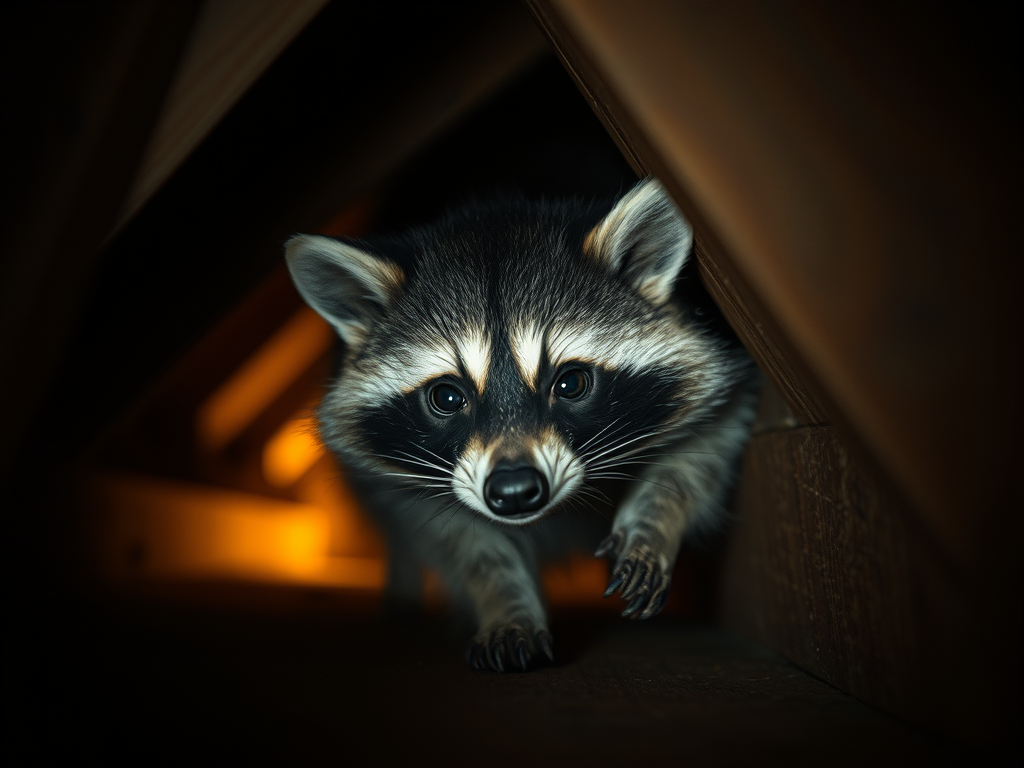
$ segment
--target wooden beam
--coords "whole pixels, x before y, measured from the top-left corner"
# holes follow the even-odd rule
[[[879,5],[620,3],[609,0],[529,0],[535,16],[634,167],[658,175],[696,226],[698,264],[707,287],[801,423],[833,425],[796,429],[787,415],[765,414],[747,455],[725,575],[724,619],[848,692],[994,756],[1011,741],[1019,718],[1022,518],[1016,482],[1021,464],[1021,263],[1016,229],[1020,209],[1020,114],[1005,94],[1019,91],[1018,70],[1000,65],[1004,41],[986,39],[1002,28],[986,16],[929,14]]]
[[[765,347],[777,347],[785,368],[807,373],[803,388],[845,427],[921,513],[923,522],[962,564],[1009,556],[1006,540],[1019,541],[1022,530],[1015,485],[1021,454],[1020,259],[1015,224],[1021,206],[1019,141],[978,71],[953,54],[952,37],[920,33],[919,14],[873,14],[786,3],[764,6],[553,0],[530,4],[571,70],[581,77],[628,155],[662,176],[742,295],[749,293],[763,309],[757,318],[769,332]]]
[[[120,229],[170,176],[237,101],[328,1],[321,0],[206,0],[198,17],[134,180],[114,230]]]
[[[9,45],[5,43],[4,75],[16,98],[5,105],[17,117],[5,127],[5,217],[3,232],[6,253],[0,285],[0,397],[4,427],[0,448],[0,472],[10,471],[70,333],[90,277],[98,248],[113,226],[182,51],[198,6],[196,2],[148,1],[83,4],[35,3],[5,9]]]
[[[747,451],[723,573],[719,616],[726,626],[757,638],[831,684],[946,739],[973,744],[982,754],[997,755],[1019,725],[1020,709],[1014,667],[1020,644],[1019,617],[1013,615],[1016,585],[980,583],[963,575],[911,510],[868,473],[832,427],[805,427],[757,433]],[[991,675],[978,670],[982,658],[986,668],[999,671]]]
[[[95,439],[129,403],[140,395],[239,300],[282,262],[282,243],[296,231],[315,231],[355,200],[365,198],[415,152],[546,53],[545,42],[522,7],[506,2],[440,10],[416,6],[392,22],[383,6],[328,4],[172,177],[105,249],[103,269],[63,367],[70,372],[87,365],[106,371],[104,383],[85,381],[90,409],[55,407],[47,416],[78,436],[76,451]],[[365,63],[388,44],[402,51],[370,68]],[[147,276],[144,292],[132,289],[141,269]],[[124,319],[153,316],[160,322],[144,325]]]

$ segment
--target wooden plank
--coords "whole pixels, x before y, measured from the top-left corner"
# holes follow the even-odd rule
[[[496,2],[466,6],[460,13],[448,8],[449,23],[433,31],[439,38],[430,48],[430,57],[397,74],[384,68],[380,81],[381,91],[360,105],[360,119],[339,128],[339,139],[334,147],[324,147],[320,167],[302,192],[304,209],[294,205],[286,211],[296,221],[303,219],[316,228],[356,196],[365,194],[420,149],[548,53],[544,40],[518,3]]]
[[[992,755],[1011,739],[1021,708],[1012,698],[1020,683],[1021,516],[1014,481],[1021,458],[1019,271],[1013,226],[1021,197],[1012,180],[1020,165],[1012,112],[1000,108],[1001,68],[984,64],[1001,46],[986,46],[979,19],[920,14],[882,9],[781,4],[754,6],[531,0],[532,11],[634,167],[658,174],[695,225],[702,279],[800,421],[835,426],[776,433],[791,424],[784,410],[762,414],[745,469],[723,603],[728,623],[760,638],[836,685],[931,728],[946,729]],[[998,673],[979,672],[973,663],[983,657]]]
[[[127,611],[81,622],[91,642],[84,651],[72,646],[59,660],[71,668],[45,689],[55,730],[105,735],[122,726],[132,738],[34,740],[32,746],[44,764],[69,764],[94,749],[116,763],[131,763],[142,745],[158,744],[167,762],[187,764],[199,753],[205,762],[251,765],[318,765],[339,763],[359,765],[441,765],[463,768],[485,762],[498,768],[528,764],[553,765],[822,766],[907,765],[945,766],[970,764],[962,755],[841,693],[758,646],[724,632],[673,621],[636,622],[574,619],[554,625],[557,663],[527,674],[484,674],[468,669],[459,653],[460,643],[441,622],[385,623],[353,615],[338,596],[320,591],[304,594],[306,611],[258,610]],[[496,735],[495,730],[512,723],[524,736]],[[219,588],[208,582],[191,591],[205,597]],[[37,699],[23,693],[19,699],[35,706]]]
[[[32,3],[6,7],[5,84],[14,94],[4,106],[14,118],[7,121],[4,146],[5,218],[3,228],[6,255],[0,276],[0,418],[5,426],[0,444],[0,472],[6,474],[20,454],[41,397],[45,394],[89,283],[98,249],[116,219],[190,29],[198,3],[148,0],[83,4]]]
[[[402,161],[544,54],[546,44],[523,9],[511,1],[459,9],[415,7],[393,20],[384,6],[329,4],[243,98],[144,209],[108,245],[104,254],[104,275],[96,283],[88,314],[78,323],[76,344],[64,364],[67,371],[87,366],[106,371],[104,384],[89,391],[90,409],[67,408],[49,417],[91,442],[125,406],[151,385],[243,296],[281,262],[282,243],[295,231],[313,231],[384,180]],[[144,292],[127,290],[126,277],[139,271],[141,253],[147,265],[160,264],[160,279],[148,281]],[[398,45],[403,52],[368,70],[365,63],[385,45]],[[161,319],[144,327],[124,319],[155,315]],[[336,44],[354,29],[363,31],[346,45]],[[294,111],[297,102],[309,106],[309,114]]]
[[[815,380],[801,360],[799,355],[787,340],[785,334],[753,292],[748,289],[744,280],[731,269],[727,259],[710,255],[709,244],[715,241],[697,236],[694,246],[694,254],[702,281],[762,370],[775,385],[779,394],[798,422],[805,425],[826,425],[834,419],[828,415],[827,397],[812,394]]]
[[[821,678],[863,700],[939,734],[976,745],[983,753],[994,757],[1013,740],[1021,713],[1018,691],[1020,626],[1018,585],[988,582],[962,572],[900,500],[871,478],[830,426],[758,433],[746,454],[722,581],[721,618],[727,626],[761,640]]]
[[[1013,125],[986,78],[983,43],[960,57],[951,45],[953,18],[929,17],[929,34],[921,34],[919,13],[887,13],[882,26],[869,8],[855,11],[784,3],[768,7],[562,0],[531,4],[573,71],[582,72],[638,158],[662,176],[734,280],[765,309],[757,319],[776,324],[810,376],[803,384],[856,438],[864,453],[885,469],[942,545],[968,568],[978,561],[1010,563],[1022,532],[1014,480],[1020,465],[1022,367],[1019,300],[1021,264],[1014,222],[1020,209],[1020,152]]]
[[[752,353],[760,366],[772,379],[791,410],[803,424],[828,424],[831,420],[827,412],[827,397],[812,394],[816,383],[779,327],[766,312],[756,310],[758,300],[724,259],[710,256],[724,251],[714,230],[705,222],[702,212],[693,204],[688,190],[675,179],[657,149],[651,145],[644,129],[616,97],[606,80],[575,38],[573,30],[549,3],[527,1],[568,71],[615,142],[639,176],[653,174],[660,178],[696,228],[695,255],[702,280],[738,336]]]
[[[141,160],[139,169],[114,230],[120,229],[166,180],[293,39],[326,4],[325,0],[205,0],[162,108],[160,116]]]

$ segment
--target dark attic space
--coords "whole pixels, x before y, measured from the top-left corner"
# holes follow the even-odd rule
[[[1021,765],[1021,460],[1020,57],[1008,9],[941,4],[818,6],[787,2],[741,5],[563,0],[420,3],[326,0],[51,0],[3,4],[0,323],[7,711],[6,765],[50,765],[96,758],[113,764],[606,765]],[[473,368],[454,334],[460,369],[412,389],[388,383],[422,375],[424,353],[407,356],[367,387],[420,405],[444,440],[419,432],[421,498],[443,470],[449,502],[413,529],[421,544],[436,521],[442,544],[484,541],[537,511],[540,525],[626,530],[606,557],[578,544],[522,582],[539,596],[548,635],[489,635],[457,610],[440,568],[412,566],[413,588],[399,595],[404,551],[366,511],[367,488],[357,468],[340,464],[317,438],[316,407],[347,365],[364,323],[378,323],[393,296],[366,279],[355,303],[369,314],[326,319],[304,301],[285,266],[284,245],[297,233],[350,239],[334,255],[376,268],[394,233],[424,226],[474,201],[503,200],[501,211],[569,198],[579,200],[564,239],[666,318],[669,300],[736,360],[752,359],[750,425],[713,414],[673,428],[735,430],[738,456],[718,524],[688,533],[661,583],[652,558],[624,573],[630,528],[614,528],[638,474],[648,479],[647,499],[662,499],[656,467],[678,459],[695,478],[727,463],[674,453],[638,427],[619,436],[640,441],[628,473],[596,458],[622,419],[671,389],[665,373],[630,379],[586,350],[614,348],[631,376],[659,350],[649,329],[629,337],[628,313],[592,313],[565,335],[563,361],[546,339],[533,363],[480,346],[491,367]],[[458,496],[456,475],[478,448],[449,425],[483,414],[510,370],[547,398],[537,456],[557,444],[592,474],[562,502],[560,463],[493,458],[488,477]],[[483,303],[495,319],[515,294],[530,309],[548,294],[578,299],[591,272],[558,268],[562,245],[510,255],[450,239],[451,286],[507,260],[509,279]],[[338,445],[369,445],[398,420],[360,421],[350,406]],[[672,577],[659,615],[630,621],[622,611]],[[669,232],[650,253],[686,247],[686,264],[662,279],[669,257],[645,259],[646,231]],[[673,370],[671,388],[702,379],[708,358]],[[430,273],[424,260],[402,263],[402,291]],[[508,322],[509,350],[533,349]],[[394,324],[394,340],[415,337],[413,323]],[[502,242],[550,243],[534,233]],[[492,557],[483,582],[508,564]]]

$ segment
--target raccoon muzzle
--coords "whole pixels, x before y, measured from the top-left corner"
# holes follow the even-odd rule
[[[550,496],[549,485],[544,475],[531,465],[513,468],[498,468],[491,472],[484,485],[484,496],[487,506],[495,515],[513,518],[520,515],[534,512],[542,508],[548,503]]]

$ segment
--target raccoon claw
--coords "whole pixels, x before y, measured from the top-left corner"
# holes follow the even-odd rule
[[[614,594],[616,590],[620,588],[623,582],[623,577],[619,576],[618,578],[614,578],[609,584],[607,588],[603,594],[603,597],[607,598]]]
[[[612,573],[609,585],[603,596],[608,597],[618,591],[622,599],[629,601],[622,615],[629,618],[646,619],[655,615],[663,608],[667,598],[671,577],[667,564],[646,546],[639,546],[633,548],[627,556],[618,559]],[[609,537],[598,551],[601,552],[612,537]]]
[[[480,671],[526,671],[530,663],[539,651],[552,661],[551,634],[546,630],[539,630],[531,634],[527,629],[519,626],[512,626],[502,628],[491,633],[478,635],[471,641],[466,653],[466,659],[471,668]]]

